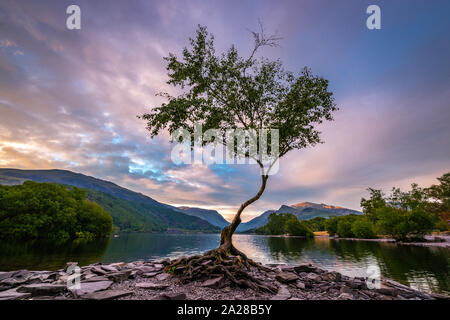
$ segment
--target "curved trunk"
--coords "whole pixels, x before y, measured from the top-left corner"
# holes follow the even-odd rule
[[[232,236],[236,230],[241,221],[240,216],[244,209],[251,204],[259,199],[263,193],[265,189],[267,180],[269,175],[261,175],[262,183],[260,188],[257,194],[253,197],[242,204],[236,214],[231,224],[228,226],[222,229],[219,249],[226,251],[233,249],[232,242]]]

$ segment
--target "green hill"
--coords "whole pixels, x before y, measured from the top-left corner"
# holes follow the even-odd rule
[[[104,209],[110,213],[113,220],[114,226],[118,227],[121,231],[134,232],[164,232],[172,229],[193,232],[219,232],[220,228],[214,226],[202,219],[182,213],[182,211],[169,205],[161,203],[149,197],[144,195],[119,186],[111,182],[80,174],[65,170],[34,170],[0,169],[0,184],[11,185],[21,184],[25,181],[29,180],[37,182],[47,182],[77,187],[86,190],[88,199],[100,204]]]

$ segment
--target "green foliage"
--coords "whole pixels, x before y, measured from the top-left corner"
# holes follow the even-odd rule
[[[310,229],[315,232],[318,231],[325,231],[326,229],[326,225],[327,219],[322,217],[317,217],[312,219],[304,221],[308,227]]]
[[[352,225],[351,230],[353,234],[356,238],[368,239],[372,239],[377,237],[375,232],[375,228],[373,223],[368,219],[367,219],[363,217],[361,218],[356,219]]]
[[[407,241],[409,237],[418,238],[422,238],[425,234],[430,232],[435,228],[436,216],[426,211],[422,208],[416,208],[410,211],[388,206],[386,206],[377,210],[378,219],[377,226],[379,232],[390,236],[399,241]]]
[[[90,240],[108,235],[112,228],[112,217],[101,206],[86,199],[86,192],[78,188],[68,189],[64,186],[48,183],[39,183],[27,181],[21,185],[9,186],[0,186],[0,238],[15,240],[31,240],[38,239],[62,242],[79,238]]]
[[[213,226],[204,220],[196,217],[180,214],[169,208],[160,205],[156,205],[146,202],[132,201],[118,198],[106,193],[89,189],[86,189],[88,199],[92,200],[101,205],[110,212],[115,226],[119,228],[121,232],[164,232],[168,230],[169,226],[173,229],[184,231],[192,231],[215,232],[219,231],[219,228]]]
[[[352,230],[352,226],[354,222],[358,219],[358,216],[354,215],[347,215],[338,218],[337,229],[336,234],[340,237],[352,238],[354,235]]]
[[[106,193],[89,189],[86,189],[88,199],[98,203],[110,213],[114,224],[121,232],[162,232],[167,229],[167,225],[162,221],[149,213],[150,209],[148,205],[141,202],[125,200],[118,198]]]
[[[404,192],[397,188],[393,188],[389,195],[385,195],[379,190],[369,188],[370,198],[366,199],[362,198],[361,205],[365,216],[372,222],[376,224],[377,232],[390,236],[398,240],[406,241],[412,238],[423,238],[424,235],[434,230],[446,231],[450,229],[447,221],[450,216],[450,173],[446,173],[437,180],[441,183],[427,188],[421,188],[416,184],[412,184],[409,191]]]
[[[310,229],[305,222],[299,221],[295,215],[287,213],[281,213],[279,214],[273,213],[269,216],[267,224],[255,230],[255,233],[259,234],[276,235],[280,235],[287,234],[291,235],[298,236],[312,237],[314,234]]]
[[[340,237],[346,238],[350,238],[354,237],[354,235],[352,231],[352,225],[351,221],[344,220],[340,220],[338,223],[337,230],[337,235]]]
[[[307,226],[305,222],[301,221],[299,221],[294,215],[295,219],[290,219],[286,222],[285,229],[288,234],[294,236],[300,236],[313,237],[314,235],[310,228]]]
[[[435,213],[439,219],[436,226],[441,231],[450,231],[450,223],[449,225],[450,217],[450,172],[445,174],[438,178],[439,184],[437,185],[432,185],[431,187],[424,189],[424,191],[430,200],[427,204],[426,209],[431,212]]]
[[[334,102],[333,93],[328,90],[328,80],[312,74],[307,67],[298,74],[284,70],[281,62],[262,58],[257,60],[254,55],[263,46],[276,46],[279,38],[265,35],[261,26],[261,33],[254,32],[255,47],[248,58],[242,57],[233,45],[224,53],[216,54],[213,36],[208,33],[206,27],[199,26],[195,38],[189,38],[190,48],[184,47],[180,58],[171,52],[166,58],[169,79],[167,83],[177,88],[178,96],[173,96],[166,92],[160,94],[168,100],[160,106],[152,108],[150,112],[140,117],[147,122],[147,128],[152,138],[166,128],[170,134],[175,134],[174,139],[181,140],[177,134],[181,128],[192,134],[196,132],[199,124],[204,131],[215,130],[214,138],[205,142],[201,134],[194,134],[194,138],[191,142],[191,147],[200,142],[203,146],[209,143],[228,145],[233,142],[234,147],[227,150],[231,154],[245,158],[253,158],[261,168],[262,185],[258,194],[247,202],[246,206],[259,199],[265,188],[270,170],[277,160],[291,150],[304,148],[322,142],[317,128],[324,120],[333,121],[332,114],[337,108]],[[236,135],[230,137],[226,132],[231,129],[235,132],[239,129],[242,138],[243,129],[250,133],[249,137],[254,145],[261,145],[262,140],[272,141],[271,130],[267,137],[255,136],[263,129],[278,129],[278,143],[277,150],[273,150],[271,145],[268,150],[251,150],[247,143],[235,143]],[[232,234],[238,225],[230,228]],[[244,207],[236,214],[240,215]],[[259,154],[257,158],[254,151]]]
[[[168,83],[183,90],[180,95],[175,96],[165,93],[160,94],[167,98],[168,102],[154,108],[140,118],[147,120],[147,128],[153,137],[166,127],[171,134],[181,127],[193,133],[195,129],[195,123],[202,123],[203,130],[214,129],[224,130],[239,128],[247,129],[279,128],[280,157],[293,149],[300,149],[320,142],[320,133],[314,126],[326,120],[332,120],[332,112],[337,110],[331,93],[328,89],[328,80],[312,75],[309,69],[305,68],[298,75],[284,70],[281,62],[255,58],[256,51],[264,46],[276,46],[278,38],[268,37],[263,33],[255,33],[255,48],[248,58],[241,57],[233,45],[222,55],[216,54],[213,36],[208,33],[206,27],[198,26],[195,39],[190,38],[190,48],[184,48],[180,59],[171,52],[166,59],[169,79]]]
[[[368,188],[367,191],[368,190],[370,194],[370,198],[368,199],[362,198],[360,203],[364,213],[368,218],[374,222],[376,221],[376,211],[378,208],[386,206],[386,201],[384,195],[382,191],[377,189]]]
[[[338,217],[333,217],[327,220],[325,226],[327,231],[330,236],[338,235],[339,237],[346,238],[376,238],[375,229],[374,225],[368,216],[350,215]]]
[[[334,236],[337,234],[339,218],[337,217],[331,217],[326,221],[325,226],[326,230],[330,236]]]

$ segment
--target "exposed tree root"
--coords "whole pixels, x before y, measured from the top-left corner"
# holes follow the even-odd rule
[[[250,288],[256,291],[262,291],[276,293],[277,287],[258,279],[251,275],[252,271],[272,272],[273,271],[250,259],[244,254],[231,245],[227,250],[220,248],[209,251],[202,255],[181,258],[166,266],[165,271],[173,274],[179,277],[181,282],[185,283],[193,281],[202,281],[222,276],[223,278],[217,286],[222,287],[229,285],[236,286],[243,288]]]

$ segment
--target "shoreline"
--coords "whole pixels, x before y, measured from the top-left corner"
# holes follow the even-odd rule
[[[181,284],[178,277],[164,271],[165,266],[176,260],[165,259],[157,261],[138,261],[127,263],[95,264],[79,267],[76,262],[68,262],[66,268],[55,271],[34,271],[22,270],[6,272],[0,272],[0,300],[104,300],[108,299],[143,300],[303,300],[421,300],[450,299],[450,296],[434,293],[425,293],[384,277],[377,282],[361,277],[349,277],[334,271],[330,272],[310,264],[291,266],[280,264],[265,264],[266,270],[255,268],[248,270],[256,279],[276,287],[277,293],[256,291],[246,288],[232,287],[221,275],[215,278]],[[78,269],[79,286],[75,286],[74,277],[71,272]]]
[[[334,236],[324,235],[315,235],[312,239],[320,239],[339,240],[362,241],[375,242],[390,243],[400,245],[405,245],[422,246],[431,247],[450,248],[450,236],[446,235],[440,235],[436,237],[446,240],[441,242],[436,241],[432,241],[436,236],[428,236],[424,237],[429,241],[419,242],[399,242],[394,239],[390,238],[377,238],[373,239],[355,238],[342,238]],[[308,237],[302,236],[278,235],[269,235],[247,234],[241,234],[244,235],[253,235],[266,237],[285,238],[299,238],[308,239]]]

